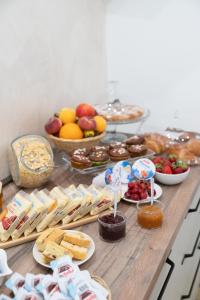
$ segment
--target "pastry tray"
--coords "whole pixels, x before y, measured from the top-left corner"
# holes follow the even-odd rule
[[[70,166],[71,171],[78,172],[80,174],[93,174],[93,173],[97,174],[111,167],[118,162],[114,161],[109,161],[109,162],[103,165],[99,166],[95,166],[83,169],[80,169]],[[145,155],[132,158],[127,159],[126,161],[130,162],[130,164],[133,164],[135,160],[142,158],[150,158],[154,156],[155,154],[155,152],[149,149],[148,149],[146,154]],[[70,164],[70,158],[68,155],[69,162]]]

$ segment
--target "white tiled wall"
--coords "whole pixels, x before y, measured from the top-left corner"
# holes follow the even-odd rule
[[[0,125],[0,179],[8,174],[6,151],[9,143],[17,136],[27,133],[43,133],[43,124],[51,114],[61,107],[73,105],[85,101],[95,103],[105,98],[105,89],[106,75],[104,43],[105,31],[105,9],[103,0],[4,0],[0,0]]]

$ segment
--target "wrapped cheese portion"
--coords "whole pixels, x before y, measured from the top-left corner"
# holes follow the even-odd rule
[[[31,208],[31,202],[26,199],[20,192],[18,192],[1,214],[0,219],[1,219],[0,226],[0,237],[2,242],[3,242],[7,241],[16,228]]]

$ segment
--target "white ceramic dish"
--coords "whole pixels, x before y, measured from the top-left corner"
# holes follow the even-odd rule
[[[165,174],[157,172],[156,171],[155,178],[156,180],[161,183],[167,185],[175,185],[180,183],[184,181],[188,176],[190,172],[190,168],[187,168],[189,169],[185,172],[180,174]]]
[[[88,249],[88,253],[86,259],[82,260],[79,260],[73,259],[73,262],[78,265],[82,265],[83,264],[91,258],[95,251],[95,245],[93,239],[88,235],[84,233],[83,233],[90,241],[90,247]],[[44,260],[42,253],[37,249],[36,244],[34,244],[33,251],[33,256],[36,261],[41,265],[45,267],[50,268],[50,265],[45,263]],[[75,233],[79,231],[74,230],[65,230],[66,232],[70,232]]]
[[[2,285],[7,278],[7,276],[11,274],[12,272],[12,270],[8,267],[7,260],[7,256],[6,252],[2,249],[0,249],[0,286],[2,286]]]
[[[162,193],[162,189],[158,184],[154,184],[154,188],[156,192],[156,195],[154,197],[155,200],[159,199],[161,197]],[[148,199],[143,200],[139,200],[139,201],[128,199],[124,197],[122,197],[122,201],[123,200],[127,202],[137,204],[139,202],[146,203],[150,202],[150,197],[146,198]],[[128,189],[128,185],[124,185],[122,188],[123,194],[125,194],[125,193]]]

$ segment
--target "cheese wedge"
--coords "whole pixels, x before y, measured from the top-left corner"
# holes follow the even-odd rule
[[[44,258],[46,263],[48,263],[52,260],[58,259],[58,258],[63,256],[65,255],[69,255],[70,257],[74,257],[73,256],[72,252],[65,248],[52,241],[49,241],[46,245],[45,249],[43,253]]]
[[[87,248],[90,246],[90,239],[87,238],[87,236],[80,232],[75,232],[75,233],[67,231],[64,234],[63,240],[70,243],[74,245],[76,245]]]
[[[87,255],[87,248],[78,246],[76,245],[72,245],[72,244],[67,242],[63,240],[60,245],[69,251],[73,254],[73,258],[78,260],[82,260],[86,259]]]
[[[6,208],[4,212],[4,215],[0,223],[0,237],[2,242],[3,242],[7,241],[16,228],[20,223],[26,214],[27,214],[31,207],[31,202],[26,199],[20,192],[18,192],[11,201]]]
[[[46,216],[48,212],[48,208],[40,199],[36,197],[35,193],[39,192],[36,190],[34,190],[29,196],[33,204],[33,206],[37,212],[37,214],[35,218],[29,222],[29,226],[25,229],[24,234],[26,236],[27,236],[34,231],[36,227]]]
[[[44,205],[48,207],[48,213],[44,219],[36,226],[37,232],[40,232],[46,229],[50,223],[53,219],[57,212],[60,208],[57,205],[56,199],[52,198],[49,194],[48,190],[44,189],[36,193],[36,195],[44,204]]]
[[[60,243],[64,236],[64,231],[58,228],[50,228],[46,230],[38,237],[38,239],[36,241],[36,245],[38,250],[42,252],[43,252],[48,242],[52,241],[58,244],[60,244]]]

